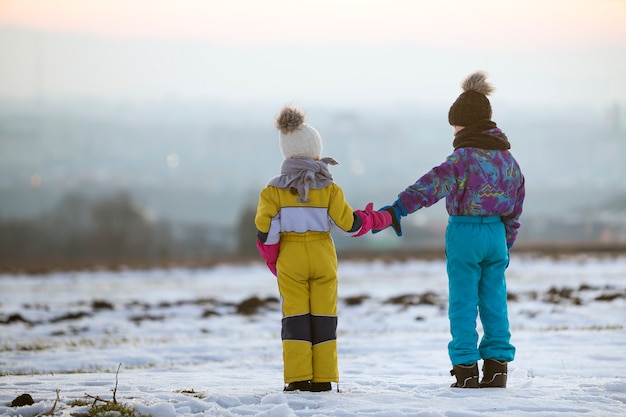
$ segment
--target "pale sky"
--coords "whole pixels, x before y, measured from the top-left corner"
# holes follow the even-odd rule
[[[626,1],[620,0],[400,0],[104,0],[0,0],[0,25],[16,25],[47,31],[79,32],[118,37],[152,37],[205,40],[217,44],[332,43],[373,44],[407,42],[428,45],[456,46],[470,43],[477,48],[539,47],[549,45],[605,44],[626,42]]]
[[[0,0],[0,97],[76,96],[127,99],[201,98],[239,100],[265,99],[306,103],[375,103],[418,99],[448,103],[458,94],[460,81],[473,70],[486,70],[497,88],[494,99],[517,103],[609,105],[626,101],[626,0],[305,0]]]

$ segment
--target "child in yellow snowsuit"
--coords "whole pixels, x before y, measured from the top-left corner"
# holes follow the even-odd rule
[[[272,179],[261,192],[255,220],[258,231],[257,248],[277,280],[282,304],[282,333],[285,391],[331,391],[331,382],[338,382],[336,333],[337,325],[337,255],[330,233],[331,229],[345,235],[360,236],[373,229],[383,229],[393,223],[392,214],[388,211],[374,212],[371,202],[364,210],[354,211],[346,201],[341,187],[334,182],[328,166],[338,164],[333,158],[321,158],[322,142],[320,135],[313,127],[305,123],[305,113],[295,107],[285,106],[274,121],[279,132],[280,147],[284,158],[280,175]]]

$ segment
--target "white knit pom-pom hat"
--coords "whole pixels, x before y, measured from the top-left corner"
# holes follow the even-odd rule
[[[280,149],[285,159],[303,158],[314,159],[319,159],[322,151],[322,138],[316,129],[305,123],[305,113],[300,109],[290,105],[286,105],[280,112],[275,120],[275,125],[279,132]]]

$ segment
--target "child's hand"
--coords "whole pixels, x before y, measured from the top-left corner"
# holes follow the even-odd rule
[[[276,263],[279,254],[280,246],[280,242],[273,244],[268,245],[264,244],[258,239],[256,241],[256,246],[260,254],[266,262],[268,268],[276,277],[277,275]]]
[[[369,202],[366,206],[364,210],[356,210],[355,212],[361,219],[362,225],[359,231],[352,237],[359,237],[374,229],[384,229],[390,226],[392,222],[392,215],[386,212],[374,211],[373,207],[373,203]]]
[[[394,230],[397,236],[402,236],[401,217],[406,216],[407,212],[402,203],[399,199],[390,206],[384,206],[377,211],[385,211],[391,214],[392,221],[391,226]],[[380,230],[373,230],[372,233],[376,233],[380,232]]]
[[[402,232],[400,220],[400,216],[398,216],[396,212],[393,207],[394,206],[386,206],[381,208],[377,211],[382,212],[387,212],[391,215],[392,221],[390,226],[391,226],[398,237],[402,236]],[[382,230],[372,230],[373,235],[374,234],[379,232]]]

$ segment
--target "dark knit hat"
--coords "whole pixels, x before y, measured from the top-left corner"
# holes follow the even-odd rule
[[[448,116],[450,125],[466,127],[480,120],[490,120],[492,115],[492,109],[488,97],[494,90],[493,86],[486,81],[487,74],[481,71],[479,71],[470,75],[462,82],[461,86],[464,91],[455,101],[450,108]]]

